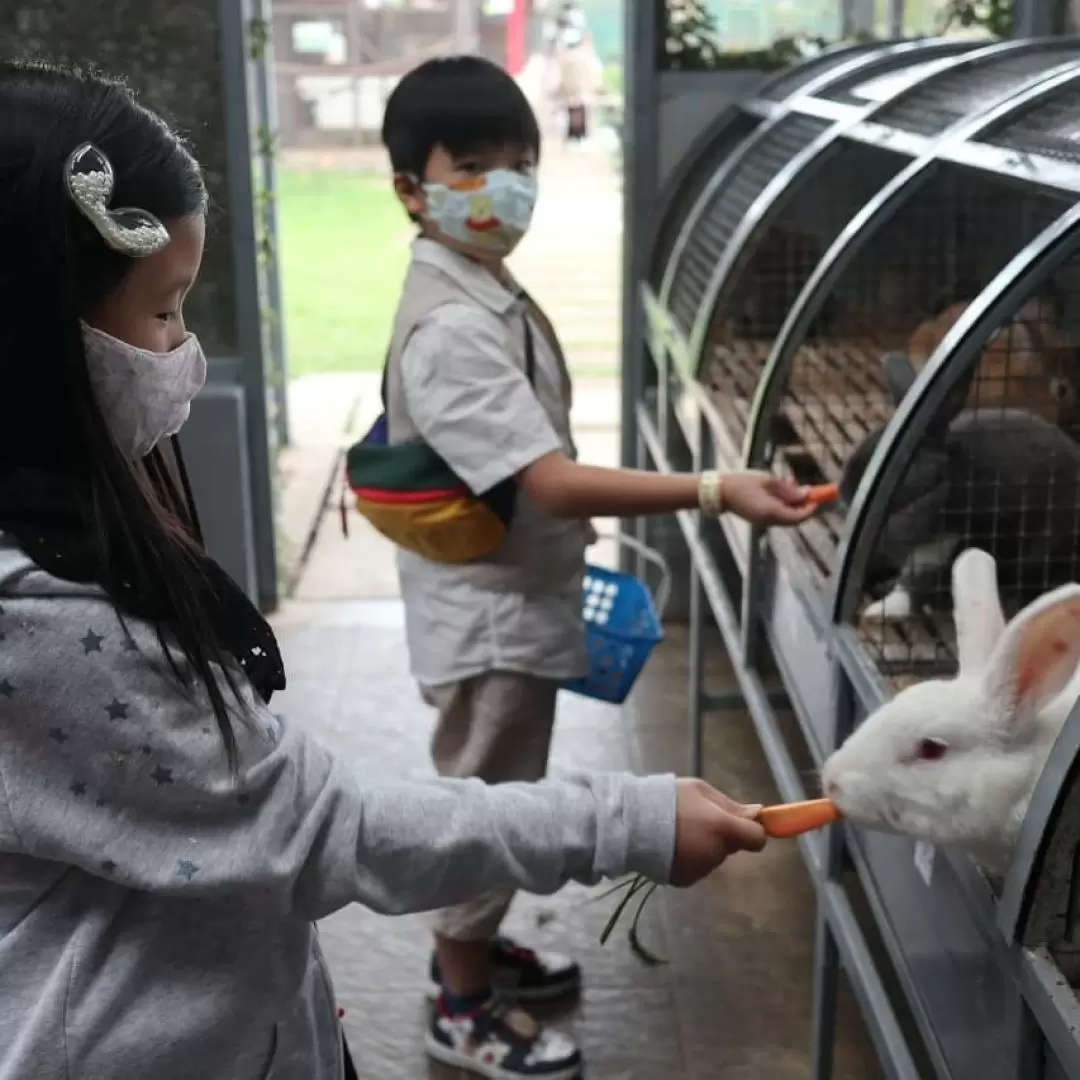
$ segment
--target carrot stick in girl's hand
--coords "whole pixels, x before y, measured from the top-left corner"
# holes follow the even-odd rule
[[[839,485],[835,483],[819,485],[809,487],[807,494],[807,502],[817,506],[823,506],[834,502],[838,500],[840,495]]]
[[[774,838],[791,838],[826,826],[839,820],[841,815],[837,807],[831,800],[823,798],[808,801],[765,807],[757,817],[768,836]]]

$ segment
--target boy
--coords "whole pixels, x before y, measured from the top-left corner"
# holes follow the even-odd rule
[[[762,524],[795,524],[813,513],[803,490],[771,475],[667,475],[578,465],[570,430],[570,377],[551,323],[517,284],[503,263],[527,230],[535,199],[540,140],[536,117],[517,83],[500,68],[475,56],[427,61],[402,79],[387,104],[382,135],[393,169],[395,192],[419,231],[395,322],[388,361],[387,408],[390,436],[395,443],[422,438],[476,494],[511,478],[517,482],[517,509],[507,537],[494,556],[464,565],[440,564],[401,550],[399,568],[412,670],[426,701],[439,711],[431,753],[441,776],[479,777],[489,783],[539,779],[546,773],[557,689],[561,680],[583,674],[586,664],[581,609],[582,573],[591,517],[630,517],[699,507],[712,515],[726,510]],[[579,1076],[581,1058],[570,1040],[544,1032],[518,1008],[495,1002],[548,999],[578,990],[580,969],[569,959],[525,950],[497,935],[512,894],[501,891],[438,913],[431,973],[439,998],[427,1036],[428,1053],[439,1060],[497,1080],[531,1077],[561,1080]]]

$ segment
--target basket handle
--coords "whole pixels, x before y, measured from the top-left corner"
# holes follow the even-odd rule
[[[629,534],[620,533],[598,535],[598,539],[611,540],[631,550],[645,561],[658,568],[661,576],[660,582],[654,594],[658,617],[662,621],[672,590],[672,572],[666,559],[655,549],[650,547]]]

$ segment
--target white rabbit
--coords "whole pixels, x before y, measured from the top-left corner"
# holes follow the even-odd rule
[[[1080,690],[1076,680],[1080,651],[1080,584],[1067,584],[1031,602],[1006,627],[998,594],[995,561],[980,549],[967,549],[955,560],[952,576],[959,668],[956,678],[931,680],[907,688],[865,720],[826,762],[822,773],[823,789],[850,821],[861,825],[964,848],[992,875],[1005,873],[1036,782]]]

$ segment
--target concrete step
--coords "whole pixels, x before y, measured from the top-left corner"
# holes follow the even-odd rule
[[[602,370],[607,378],[616,378],[620,375],[621,350],[615,346],[598,347],[594,345],[584,345],[575,349],[572,344],[569,348],[568,363],[572,375],[578,372],[588,371],[591,377]]]
[[[619,304],[610,297],[605,302],[577,303],[553,299],[547,303],[548,314],[566,320],[571,323],[605,321],[613,328],[618,326]],[[564,329],[560,324],[560,329]]]
[[[556,311],[572,319],[582,315],[593,317],[596,312],[603,312],[615,317],[616,323],[621,309],[620,294],[615,291],[608,291],[586,294],[568,289],[565,285],[558,286],[552,282],[546,283],[542,280],[530,285],[530,291],[552,317]]]
[[[575,289],[572,282],[555,279],[552,275],[523,275],[521,279],[531,294],[546,309],[558,309],[572,314],[577,311],[590,313],[599,310],[617,313],[621,307],[621,290],[606,284],[602,287]]]
[[[544,306],[588,310],[604,309],[618,311],[621,304],[621,290],[615,282],[602,282],[590,287],[574,288],[572,283],[549,274],[528,274],[521,278],[532,295]]]
[[[602,322],[611,328],[612,332],[617,332],[621,317],[621,306],[615,298],[610,298],[604,302],[581,304],[567,298],[560,299],[557,295],[546,295],[538,289],[532,292],[554,324],[557,332],[561,334],[567,332],[569,325]]]
[[[621,337],[617,326],[611,324],[611,320],[597,320],[592,322],[586,321],[571,323],[566,320],[556,320],[559,330],[560,342],[565,350],[573,351],[583,348],[616,348],[620,343]]]

